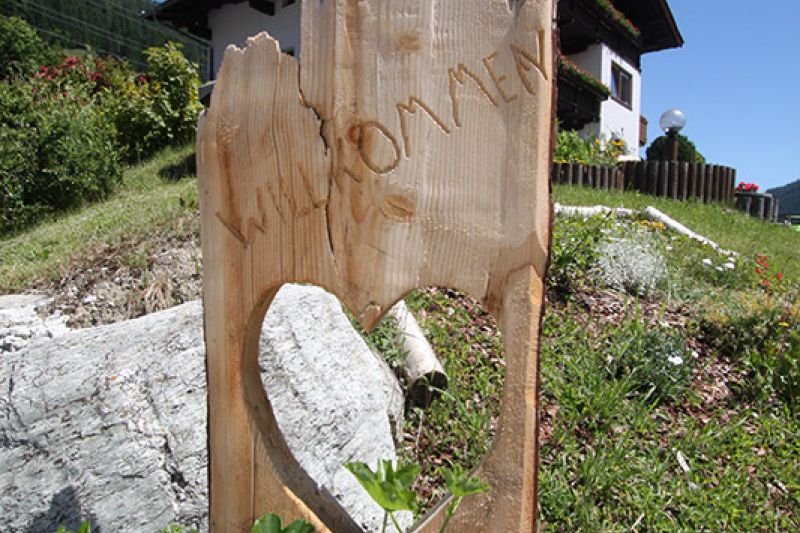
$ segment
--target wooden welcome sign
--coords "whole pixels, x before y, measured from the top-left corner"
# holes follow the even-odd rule
[[[507,373],[501,414],[493,444],[476,472],[493,487],[490,493],[468,499],[451,522],[451,531],[486,532],[533,531],[536,511],[538,342],[551,219],[549,193],[554,71],[552,0],[309,0],[303,1],[301,62],[280,53],[278,43],[264,33],[248,41],[246,49],[227,49],[210,107],[201,120],[198,143],[204,266],[205,329],[208,359],[210,480],[210,531],[244,533],[258,515],[273,511],[288,521],[303,517],[320,531],[360,531],[334,499],[307,476],[286,446],[258,375],[258,341],[263,316],[280,286],[288,282],[311,282],[337,295],[369,330],[391,306],[413,288],[436,285],[457,288],[479,298],[498,319],[505,338]],[[435,512],[418,526],[418,531],[436,531],[444,514]]]

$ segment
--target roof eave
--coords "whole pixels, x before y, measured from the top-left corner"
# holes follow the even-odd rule
[[[667,26],[667,35],[655,42],[646,44],[641,52],[646,53],[669,49],[682,47],[685,41],[681,34],[676,21],[667,0],[658,0],[659,6],[663,15],[663,19]]]

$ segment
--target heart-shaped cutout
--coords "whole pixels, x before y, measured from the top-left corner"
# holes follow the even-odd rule
[[[321,489],[327,490],[365,531],[379,531],[385,514],[344,468],[345,463],[360,461],[374,468],[380,458],[417,464],[422,470],[414,485],[422,515],[447,493],[441,469],[456,466],[468,471],[476,467],[490,445],[497,419],[505,369],[502,344],[495,322],[476,301],[452,290],[434,288],[415,291],[406,297],[415,312],[405,315],[396,307],[364,338],[356,324],[354,328],[335,297],[314,286],[285,285],[278,293],[262,325],[260,367],[262,378],[281,433],[299,464]],[[422,384],[427,380],[415,372],[421,367],[420,358],[435,357],[438,368],[430,377],[435,383]],[[430,353],[418,347],[423,334],[435,344]],[[412,525],[410,513],[397,513],[398,522],[405,527]],[[436,398],[432,404],[420,404],[423,387]],[[414,315],[421,317],[421,328],[412,329],[400,321],[416,323]],[[446,380],[445,367],[451,372]]]

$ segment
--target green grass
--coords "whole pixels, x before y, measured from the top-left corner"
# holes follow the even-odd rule
[[[0,294],[23,290],[35,280],[56,278],[63,267],[93,247],[105,244],[113,245],[132,235],[149,233],[170,225],[182,216],[197,209],[197,190],[191,167],[187,162],[193,151],[193,147],[166,150],[151,160],[126,170],[121,185],[109,199],[70,213],[63,214],[17,235],[0,239]]]
[[[568,316],[549,315],[545,324],[542,363],[543,399],[558,406],[553,422],[553,435],[542,443],[541,456],[540,517],[547,531],[795,531],[800,523],[800,421],[783,410],[766,405],[750,406],[721,405],[709,411],[710,422],[703,424],[680,408],[697,402],[689,391],[682,397],[676,397],[673,405],[655,407],[633,389],[625,376],[611,378],[603,370],[608,352],[593,342],[587,330]],[[678,459],[678,451],[684,456],[691,470],[684,472]]]
[[[572,187],[564,185],[553,185],[553,201],[570,205],[591,205],[600,204],[612,207],[626,207],[636,209],[643,209],[648,206],[652,206],[664,212],[694,231],[714,241],[725,249],[736,251],[748,258],[753,258],[758,254],[766,254],[773,265],[785,274],[788,283],[800,283],[800,233],[789,227],[766,222],[747,216],[731,207],[700,203],[696,201],[681,202],[632,192],[621,192],[604,191],[583,187]]]

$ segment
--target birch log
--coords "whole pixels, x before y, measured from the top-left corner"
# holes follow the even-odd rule
[[[280,285],[294,281],[318,284],[339,297],[367,331],[411,289],[428,286],[452,286],[476,297],[496,318],[506,341],[506,380],[494,442],[475,473],[492,485],[491,492],[467,499],[450,522],[452,532],[529,532],[534,529],[537,504],[538,345],[552,213],[549,196],[549,176],[553,139],[554,77],[553,0],[304,0],[302,6],[302,68],[265,33],[248,40],[246,49],[227,48],[209,109],[201,119],[198,136],[198,164],[204,268],[204,303],[209,397],[210,532],[248,532],[255,517],[271,511],[289,521],[304,517],[319,531],[351,532],[359,530],[331,496],[315,485],[288,450],[257,372],[257,346],[261,321]],[[416,527],[423,532],[437,531],[445,516],[440,505]]]
[[[437,395],[437,391],[446,389],[448,380],[445,370],[416,320],[409,310],[404,301],[402,299],[390,309],[390,314],[397,322],[401,335],[405,357],[402,365],[407,384],[407,396],[413,405],[427,408]]]

